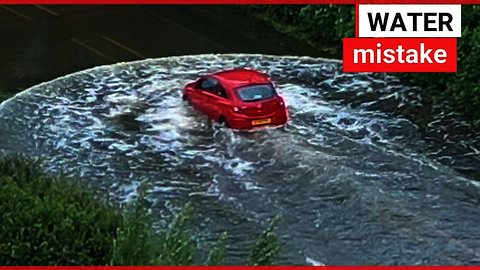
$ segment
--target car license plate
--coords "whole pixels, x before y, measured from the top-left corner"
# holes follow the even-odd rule
[[[267,118],[265,119],[261,119],[252,121],[252,125],[258,125],[267,124],[271,123],[271,118]]]

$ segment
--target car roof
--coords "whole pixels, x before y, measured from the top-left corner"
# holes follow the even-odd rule
[[[226,70],[217,72],[210,75],[214,77],[220,81],[224,87],[227,87],[231,89],[241,86],[256,84],[269,83],[271,82],[268,76],[261,72],[249,69],[240,68],[242,69],[236,69]]]

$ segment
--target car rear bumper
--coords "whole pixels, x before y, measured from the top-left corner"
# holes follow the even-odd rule
[[[257,116],[253,117],[253,116],[236,115],[228,119],[228,123],[231,128],[238,129],[250,129],[258,127],[267,126],[278,126],[286,124],[288,120],[288,113],[286,109],[284,110],[279,110],[273,113],[267,115],[261,116]],[[270,119],[269,123],[254,125],[252,122],[265,119]]]

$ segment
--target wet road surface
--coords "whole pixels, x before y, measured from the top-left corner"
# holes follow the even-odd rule
[[[157,57],[209,53],[260,53],[284,55],[306,55],[315,56],[319,53],[307,45],[299,43],[274,31],[262,22],[246,15],[238,6],[194,5],[124,5],[113,6],[91,5],[0,5],[0,93],[15,93],[33,85],[84,69],[106,64]]]
[[[480,192],[478,182],[441,163],[445,159],[458,160],[449,150],[448,141],[436,143],[434,148],[423,137],[416,125],[404,117],[382,111],[382,104],[413,111],[422,105],[421,90],[400,84],[396,78],[383,74],[344,74],[338,61],[315,58],[279,57],[260,55],[199,55],[184,57],[175,57],[101,67],[67,76],[35,87],[0,105],[0,149],[43,157],[43,165],[48,172],[80,178],[119,201],[129,201],[137,196],[137,188],[143,183],[148,185],[148,198],[152,201],[155,214],[167,216],[176,211],[186,202],[192,202],[196,210],[195,223],[203,233],[201,237],[214,242],[219,232],[228,231],[232,245],[228,250],[228,263],[241,265],[254,238],[272,216],[281,215],[280,234],[285,245],[280,260],[280,264],[325,264],[330,265],[371,264],[478,264],[480,259]],[[286,99],[293,120],[286,127],[253,132],[238,132],[210,123],[204,116],[182,102],[180,90],[183,85],[203,73],[229,67],[251,67],[268,73],[278,84],[279,91]],[[461,162],[464,167],[473,167],[476,163]]]

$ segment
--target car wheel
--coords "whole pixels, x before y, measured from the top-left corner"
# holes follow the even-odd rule
[[[219,118],[218,122],[222,125],[228,128],[230,127],[228,123],[223,115],[222,114]]]
[[[186,94],[183,94],[182,96],[182,100],[187,102],[188,105],[191,105],[191,102],[189,98]]]

